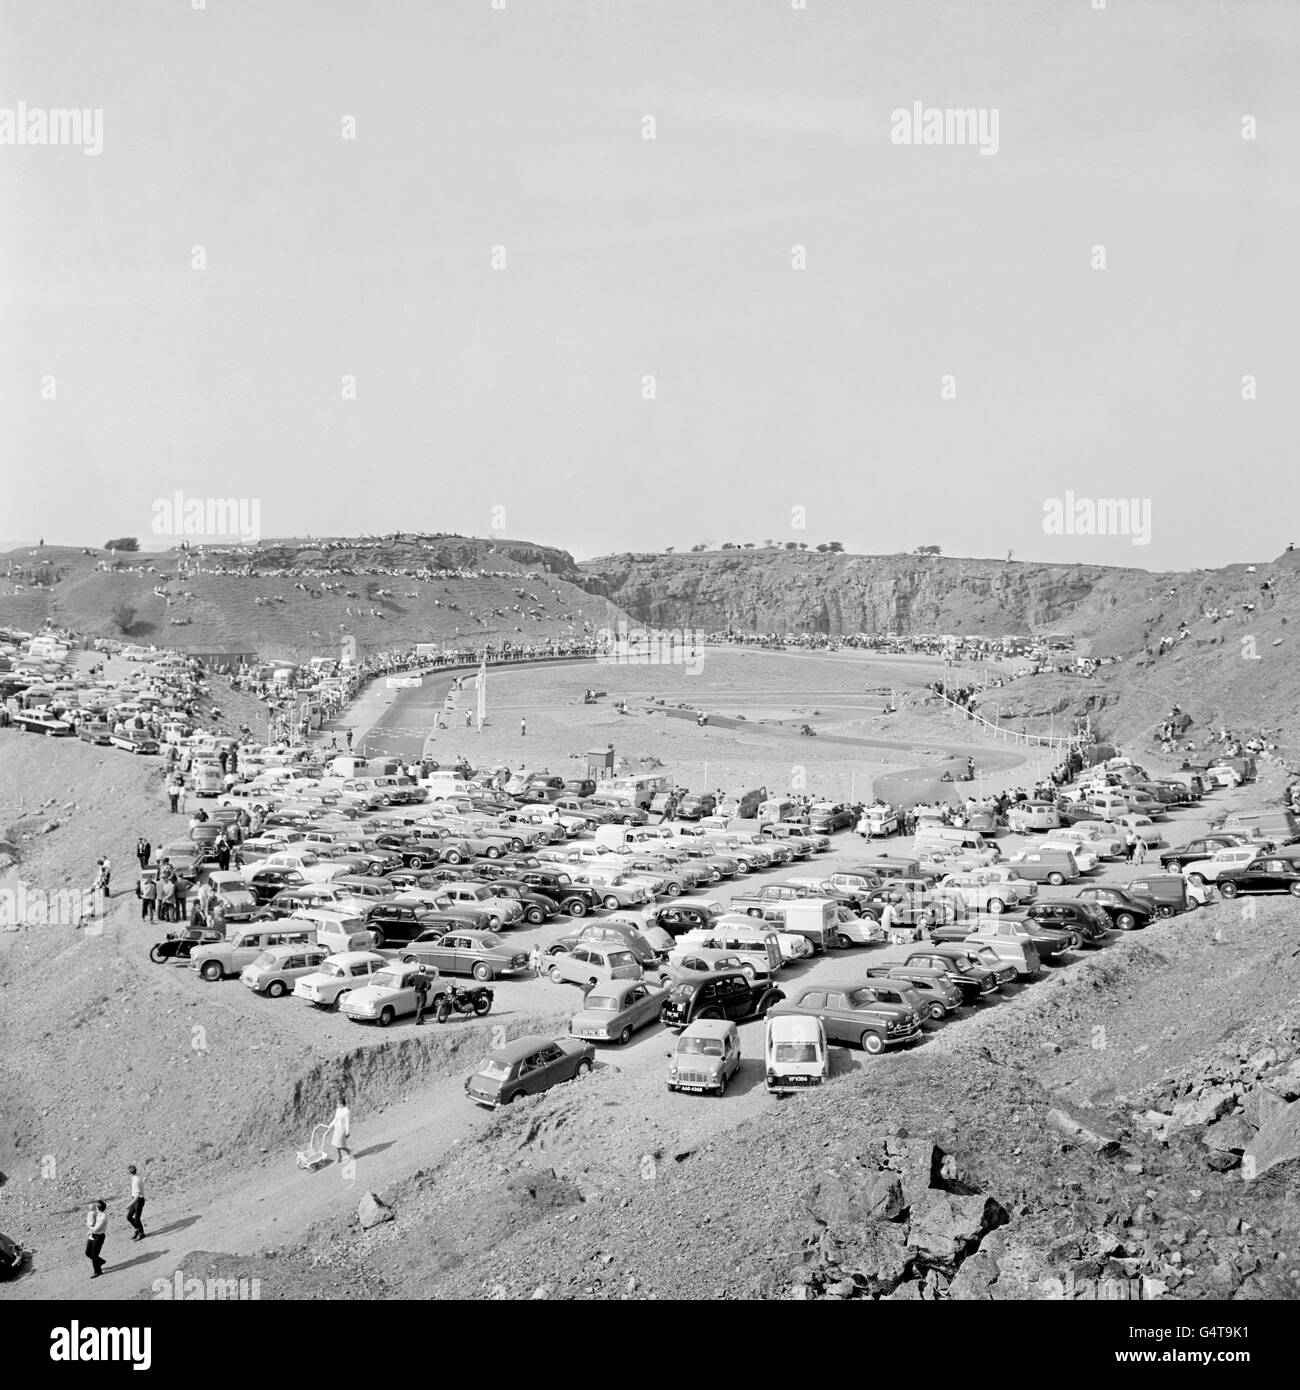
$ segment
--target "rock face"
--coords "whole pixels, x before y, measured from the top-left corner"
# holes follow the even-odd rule
[[[393,1221],[395,1215],[392,1209],[373,1192],[368,1190],[363,1194],[358,1206],[358,1218],[362,1228],[368,1230],[386,1222]]]
[[[1168,587],[1168,577],[1137,570],[1075,565],[1018,564],[984,560],[910,556],[859,557],[765,551],[674,556],[611,556],[582,564],[586,587],[624,608],[641,622],[660,627],[841,634],[867,631],[1021,633],[1058,624],[1081,633],[1103,626],[1109,609],[1141,602]]]

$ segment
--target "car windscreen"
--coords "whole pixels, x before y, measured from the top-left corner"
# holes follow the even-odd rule
[[[623,951],[611,952],[608,957],[610,968],[621,968],[636,965],[635,956],[631,952]]]
[[[814,1042],[778,1042],[774,1045],[774,1061],[778,1063],[810,1063],[818,1060],[818,1048]]]
[[[332,978],[345,978],[347,975],[345,968],[338,964],[330,962],[324,962],[319,973]]]
[[[371,984],[377,988],[399,988],[401,983],[401,976],[399,972],[391,970],[382,970],[375,973],[371,979]]]
[[[276,960],[275,956],[270,951],[263,951],[251,963],[253,968],[266,968],[274,965]]]
[[[696,1055],[721,1057],[723,1052],[721,1039],[706,1037],[685,1037],[680,1040],[677,1049],[679,1055]]]
[[[484,1077],[497,1080],[505,1080],[509,1078],[511,1071],[511,1065],[488,1057],[480,1066],[477,1074]]]

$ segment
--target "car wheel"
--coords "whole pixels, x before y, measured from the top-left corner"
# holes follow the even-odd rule
[[[839,949],[847,949],[853,945],[851,938],[842,933],[838,933],[836,939],[836,944]]]
[[[726,1092],[727,1080],[725,1072],[720,1078],[716,1094],[719,1099],[723,1098]]]
[[[620,1045],[625,1046],[631,1041],[634,1029],[629,1025],[624,1027],[619,1036],[618,1041]]]
[[[491,914],[488,919],[488,924],[491,931],[496,932],[500,930],[501,926],[501,917],[495,914]]]
[[[620,906],[618,898],[613,895],[607,895],[603,900],[603,905],[606,910],[615,910]]]
[[[544,923],[545,919],[545,914],[541,908],[534,906],[528,908],[525,913],[525,920],[530,924],[535,925]]]
[[[988,911],[992,914],[996,915],[1005,912],[1006,906],[1003,900],[995,898],[989,901],[988,906]]]
[[[420,855],[412,855],[408,861],[408,866],[413,870],[419,871],[425,867],[425,859]]]
[[[480,982],[487,982],[491,980],[492,976],[491,967],[485,962],[480,961],[474,965],[471,973],[474,979]]]
[[[1221,895],[1225,898],[1233,898],[1237,895],[1238,891],[1237,885],[1229,880],[1223,880],[1218,885]]]
[[[695,1016],[699,1020],[718,1020],[722,1018],[721,1011],[713,1008],[709,1008],[701,1011]]]
[[[446,852],[445,859],[448,864],[457,865],[463,862],[463,857],[460,851],[453,849]]]
[[[278,998],[284,995],[285,991],[285,987],[284,983],[278,980],[274,980],[267,986],[266,993],[269,998]]]
[[[547,973],[552,981],[556,983],[563,983],[563,977],[558,965],[553,965]]]
[[[1300,881],[1293,881],[1289,886],[1288,891],[1293,896],[1300,896]]]
[[[1125,931],[1132,930],[1136,924],[1136,920],[1133,914],[1126,912],[1119,913],[1115,920],[1115,924],[1118,929]]]
[[[929,1007],[929,1016],[932,1021],[940,1021],[946,1016],[946,1010],[943,1004],[934,1001]]]
[[[382,930],[375,928],[370,928],[369,933],[374,949],[379,950],[383,949],[386,943],[386,939]]]
[[[200,972],[203,979],[208,982],[218,982],[222,977],[222,969],[219,963],[214,961],[205,963]]]
[[[621,818],[620,823],[625,826],[630,826],[635,824],[635,818],[626,815],[625,817]]]
[[[381,1012],[377,1020],[378,1025],[385,1028],[391,1025],[394,1020],[395,1014],[392,1007],[385,1007]]]
[[[588,909],[585,901],[581,899],[574,899],[569,902],[567,909],[568,914],[574,917],[581,917],[586,915]]]
[[[877,1055],[884,1051],[884,1041],[881,1035],[868,1031],[863,1033],[860,1041],[862,1050],[872,1055]]]
[[[583,1058],[577,1065],[574,1075],[576,1080],[585,1076],[592,1071],[592,1064],[589,1059]]]
[[[503,1106],[509,1105],[515,1101],[521,1093],[517,1091],[502,1094],[500,1104]]]
[[[495,860],[502,857],[503,851],[499,845],[494,844],[487,847],[485,853],[487,858],[491,860]]]
[[[1157,907],[1158,915],[1162,918],[1167,918],[1174,915],[1174,910],[1172,906],[1167,904],[1162,904]]]
[[[342,990],[336,997],[332,1006],[335,1012],[341,1012],[343,1007],[343,1002],[350,994],[351,990]]]
[[[1064,876],[1060,873],[1055,871],[1048,876],[1048,883],[1053,886],[1062,886],[1065,881]]]
[[[669,882],[665,887],[665,894],[669,897],[676,897],[681,896],[683,890],[681,883]]]

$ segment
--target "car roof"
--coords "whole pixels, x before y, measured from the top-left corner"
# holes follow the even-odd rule
[[[725,1037],[731,1032],[735,1030],[735,1024],[729,1020],[711,1019],[701,1019],[693,1022],[684,1030],[681,1036]]]
[[[505,1062],[515,1062],[545,1047],[563,1040],[551,1038],[540,1034],[521,1037],[492,1050],[488,1055],[497,1060]]]

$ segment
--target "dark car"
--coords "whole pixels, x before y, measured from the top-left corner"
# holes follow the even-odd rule
[[[689,794],[682,799],[677,808],[676,818],[680,820],[698,820],[714,814],[717,803],[716,798],[709,792],[699,794]]]
[[[267,905],[283,890],[305,888],[309,882],[302,873],[296,869],[283,867],[271,867],[255,870],[248,879],[248,885],[259,905]]]
[[[531,1035],[507,1043],[488,1054],[475,1073],[465,1080],[465,1094],[477,1104],[490,1108],[510,1104],[520,1096],[537,1094],[558,1083],[582,1077],[592,1069],[595,1049],[592,1043],[569,1037],[551,1039],[537,1035]]]
[[[481,870],[481,866],[465,866],[455,867],[444,865],[436,868],[425,868],[420,870],[404,869],[386,875],[385,880],[399,892],[414,889],[429,891],[436,891],[448,882],[482,879],[486,877]]]
[[[525,869],[518,876],[518,881],[530,891],[549,898],[556,903],[561,913],[576,917],[580,917],[602,906],[602,896],[593,889],[574,883],[568,874],[540,869]]]
[[[1068,826],[1080,821],[1093,820],[1097,818],[1096,810],[1085,803],[1057,801],[1056,806],[1058,816],[1063,826]]]
[[[531,889],[522,880],[496,877],[491,880],[491,887],[497,896],[514,898],[522,904],[524,911],[523,920],[532,925],[540,925],[559,913],[559,905],[554,899]]]
[[[903,961],[906,966],[923,966],[941,970],[948,981],[960,988],[967,1003],[999,994],[999,982],[993,971],[971,959],[964,949],[958,946],[933,946],[910,953]]]
[[[841,803],[823,803],[812,806],[809,815],[809,825],[812,830],[824,833],[833,833],[839,830],[850,827],[856,822],[853,813],[849,807]]]
[[[868,1053],[878,1054],[888,1047],[913,1041],[922,1035],[924,1019],[928,1011],[908,985],[897,979],[870,979],[862,982],[838,982],[807,984],[796,987],[789,998],[772,1009],[773,1015],[786,1014],[811,1015],[821,1019],[828,1041],[858,1046]]]
[[[1110,916],[1099,903],[1076,899],[1063,901],[1040,901],[1031,905],[1027,913],[1028,920],[1073,936],[1078,945],[1094,945],[1104,942],[1113,928]]]
[[[1057,923],[1051,918],[1035,919],[1032,914],[1025,920],[989,915],[983,921],[999,924],[997,930],[1009,934],[1022,933],[1029,936],[1040,959],[1050,960],[1081,945],[1082,934],[1073,924]],[[962,944],[975,937],[975,925],[970,921],[960,921],[946,926],[934,926],[927,929],[930,942],[938,944]]]
[[[867,979],[886,978],[895,980],[911,986],[922,1002],[931,1020],[939,1021],[963,1003],[963,991],[949,980],[943,971],[932,967],[884,963],[867,967],[866,973]]]
[[[1246,844],[1246,839],[1239,835],[1225,832],[1206,835],[1188,842],[1184,845],[1160,851],[1159,858],[1162,868],[1177,872],[1191,862],[1211,858],[1218,850]]]
[[[785,997],[782,991],[763,984],[753,984],[742,970],[702,973],[695,979],[674,984],[669,990],[660,1010],[660,1020],[668,1029],[679,1030],[700,1018],[729,1019],[735,1021],[765,1016],[769,1009]]]
[[[1144,927],[1158,915],[1157,905],[1152,899],[1141,897],[1122,888],[1105,885],[1094,885],[1083,889],[1076,895],[1078,899],[1093,903],[1107,913],[1112,925],[1119,930],[1126,931]]]
[[[329,856],[329,862],[333,865],[346,866],[346,873],[378,877],[397,871],[405,867],[401,856],[390,851],[378,851],[374,852],[350,852]]]
[[[1223,871],[1216,882],[1222,897],[1232,898],[1242,894],[1251,895],[1287,893],[1300,897],[1300,866],[1292,859],[1276,856],[1262,855],[1242,868]]]
[[[441,912],[431,905],[426,907],[411,904],[379,902],[365,913],[364,928],[369,931],[377,949],[387,946],[400,946],[411,942],[430,929],[444,932],[465,927],[464,919],[453,914]]]
[[[653,913],[650,919],[651,924],[659,927],[674,937],[680,936],[690,931],[711,927],[715,919],[712,913],[701,906],[669,904]]]

